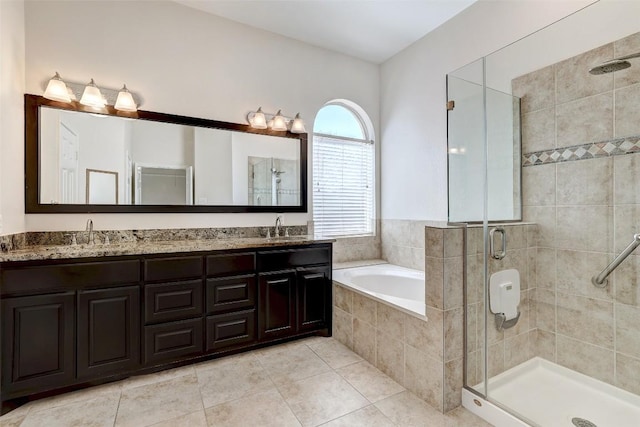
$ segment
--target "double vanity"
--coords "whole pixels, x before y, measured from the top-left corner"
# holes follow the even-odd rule
[[[243,238],[156,242],[118,245],[41,247],[0,253],[0,287],[2,310],[2,413],[31,398],[192,363],[270,344],[295,337],[317,334],[331,336],[331,241],[298,237],[289,239]]]
[[[24,232],[24,244],[14,244],[17,236],[0,236],[0,286],[2,333],[1,391],[2,413],[34,398],[196,362],[307,335],[331,335],[331,281],[332,241],[306,237],[266,239],[257,227],[238,229],[202,229],[110,231],[95,239],[90,220],[85,237],[61,232]],[[97,111],[74,101],[65,103],[25,94],[25,214],[124,213],[155,214],[224,213],[307,213],[307,133],[255,129],[247,125],[148,111],[125,114],[108,106]],[[63,240],[81,243],[108,242],[113,244],[63,245]]]

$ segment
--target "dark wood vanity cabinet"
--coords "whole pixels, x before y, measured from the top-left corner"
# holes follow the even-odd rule
[[[331,264],[321,266],[304,268],[300,268],[297,274],[297,327],[298,331],[314,330],[319,329],[330,327],[332,310],[331,306],[332,302],[331,286],[325,285],[331,282]]]
[[[150,367],[195,356],[202,353],[203,347],[203,256],[162,256],[147,257],[142,261],[143,269],[143,291],[144,295],[143,314],[144,319],[143,334],[143,365]]]
[[[2,400],[64,386],[73,381],[75,374],[75,295],[73,291],[53,294],[2,299]]]
[[[213,357],[301,335],[320,334],[331,335],[331,244],[312,244],[273,250],[252,249],[201,253],[128,256],[93,259],[10,262],[0,263],[0,290],[2,298],[2,393],[3,413],[9,400],[55,390],[97,383]]]
[[[132,371],[138,368],[140,364],[140,291],[139,286],[129,286],[116,288],[93,290],[82,290],[77,293],[77,377],[81,380],[87,380]]]
[[[281,272],[261,273],[259,278],[260,300],[259,337],[261,340],[265,340],[289,336],[296,331],[295,316],[296,274],[295,270],[288,270]]]
[[[307,331],[324,330],[329,336],[331,332],[331,245],[319,245],[312,247],[297,249],[283,249],[258,252],[260,302],[259,339],[266,340],[285,337]]]

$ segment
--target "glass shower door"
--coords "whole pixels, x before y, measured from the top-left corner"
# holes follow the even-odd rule
[[[534,426],[593,426],[638,427],[640,416],[640,253],[637,249],[618,266],[603,287],[594,286],[592,279],[626,248],[640,230],[640,119],[640,60],[631,58],[626,66],[605,74],[588,71],[613,58],[640,53],[640,3],[600,1],[483,59],[482,75],[475,75],[476,86],[469,85],[468,73],[478,62],[448,77],[450,95],[463,86],[476,91],[475,107],[466,117],[454,117],[464,97],[459,95],[453,112],[449,112],[450,220],[481,222],[469,226],[467,236],[465,307],[466,358],[465,387],[496,406]],[[496,324],[496,314],[505,311],[492,305],[507,294],[491,293],[493,285],[507,292],[519,287],[516,316],[512,326]],[[507,198],[522,185],[522,222],[511,223],[497,222],[496,212],[504,212],[505,204],[493,197],[496,193]],[[460,162],[451,151],[459,141],[470,142],[469,134],[483,144],[484,154],[475,158],[482,166]],[[471,184],[485,192],[482,198],[464,195],[464,177],[450,175],[457,166],[466,173],[485,169]],[[506,173],[499,176],[501,163],[510,157],[522,159],[522,183],[515,172],[510,181]],[[506,256],[494,258],[489,249],[493,230],[494,248],[503,249],[501,235],[506,235]],[[522,136],[522,153],[514,138],[511,153],[501,142],[509,141],[509,133]],[[576,30],[589,28],[589,36],[576,38]],[[474,217],[482,210],[481,218],[453,216],[456,211]],[[514,270],[518,276],[499,275]],[[470,204],[480,198],[480,206]],[[519,217],[514,203],[514,219]]]

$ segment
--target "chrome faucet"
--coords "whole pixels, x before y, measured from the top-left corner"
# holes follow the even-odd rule
[[[88,244],[90,245],[94,245],[95,243],[95,239],[93,229],[93,221],[90,219],[87,221],[86,230],[84,230],[89,232],[88,237]]]
[[[274,237],[279,237],[279,233],[280,233],[279,229],[282,225],[282,216],[280,215],[278,215],[276,219],[275,224]]]

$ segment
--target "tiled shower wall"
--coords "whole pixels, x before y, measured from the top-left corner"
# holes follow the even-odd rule
[[[632,68],[595,77],[587,72],[590,67],[615,57],[640,51],[640,32],[626,38],[517,78],[513,82],[513,94],[522,98],[523,194],[523,220],[537,223],[536,287],[528,291],[532,298],[531,318],[536,329],[535,345],[530,348],[534,354],[633,392],[640,394],[640,251],[628,258],[610,278],[606,289],[595,288],[590,280],[631,242],[632,236],[640,230],[640,64],[632,59]]]
[[[467,230],[467,297],[466,301],[467,315],[466,319],[467,385],[474,386],[480,384],[484,377],[484,311],[487,309],[487,322],[488,376],[492,377],[533,357],[537,343],[537,336],[535,312],[532,308],[532,298],[536,282],[536,260],[537,226],[533,224],[502,225],[507,237],[507,254],[501,261],[490,258],[488,269],[489,275],[502,270],[517,269],[520,275],[521,301],[519,306],[520,318],[514,327],[499,331],[495,326],[495,316],[484,305],[483,266],[484,249],[483,230],[481,226],[470,226]]]

